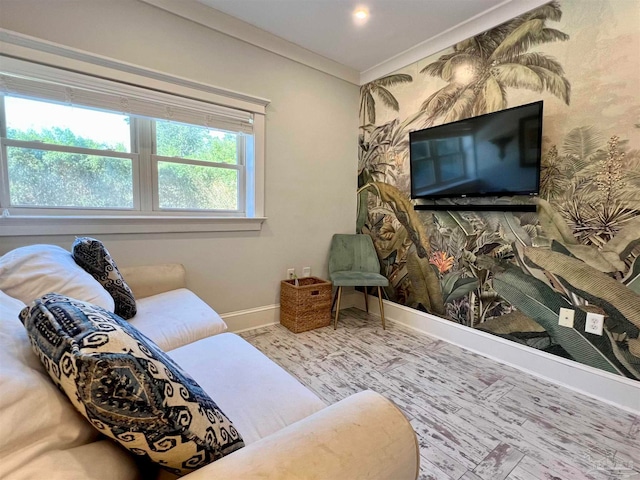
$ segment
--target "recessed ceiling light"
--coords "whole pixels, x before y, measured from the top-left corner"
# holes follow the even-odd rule
[[[356,19],[360,20],[364,20],[368,18],[369,14],[368,10],[365,8],[359,8],[355,10],[353,14]]]

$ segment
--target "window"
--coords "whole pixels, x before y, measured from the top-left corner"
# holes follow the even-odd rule
[[[5,96],[0,101],[2,118],[5,128],[2,137],[2,157],[6,160],[8,201],[5,207],[27,207],[82,209],[135,209],[139,202],[134,200],[134,173],[139,155],[132,153],[130,120],[129,116],[61,105],[36,100]]]
[[[158,212],[190,211],[244,215],[247,154],[251,152],[252,135],[188,124],[124,114],[76,105],[66,105],[40,99],[4,95],[0,101],[3,128],[2,137],[2,157],[6,166],[7,208],[124,210]],[[145,187],[144,170],[152,172]],[[143,198],[145,191],[152,193],[150,199]],[[144,207],[145,201],[151,204],[150,209]]]
[[[6,216],[172,218],[176,217],[221,218],[253,218],[262,216],[262,203],[257,193],[256,173],[261,174],[263,149],[256,145],[256,135],[263,142],[263,120],[254,125],[255,112],[235,109],[181,95],[175,95],[2,57],[0,81],[0,206]]]
[[[243,210],[244,197],[241,193],[245,169],[245,158],[247,136],[189,125],[177,124],[165,121],[156,121],[152,124],[156,148],[153,156],[153,171],[157,172],[158,198],[158,208],[165,209],[209,210],[234,211]]]
[[[464,155],[462,144],[462,138],[458,137],[453,137],[446,139],[428,140],[414,144],[413,149],[413,153],[415,157],[412,167],[420,174],[414,175],[421,180],[420,184],[416,185],[417,189],[438,185],[445,184],[466,178]]]

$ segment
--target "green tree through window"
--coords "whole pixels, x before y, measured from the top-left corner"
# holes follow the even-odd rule
[[[49,127],[23,129],[7,127],[6,138],[22,142],[33,142],[26,146],[15,144],[6,147],[11,205],[19,206],[134,209],[134,166],[131,158],[116,158],[111,152],[129,153],[128,146],[121,142],[105,142],[79,135],[70,128]],[[155,121],[158,179],[159,207],[163,209],[238,210],[239,170],[215,166],[215,164],[238,165],[238,140],[236,134],[211,130],[203,127],[163,121]],[[92,151],[87,153],[59,151],[54,146],[73,147]],[[184,163],[180,160],[195,160],[197,164]]]
[[[132,168],[131,161],[127,159],[33,148],[9,146],[7,150],[7,160],[11,201],[12,205],[54,207],[121,208],[133,208]],[[123,144],[109,145],[75,135],[70,129],[55,128],[38,130],[31,129],[24,131],[11,128],[7,129],[7,137],[16,140],[40,142],[51,145],[62,145],[97,150],[127,151]]]

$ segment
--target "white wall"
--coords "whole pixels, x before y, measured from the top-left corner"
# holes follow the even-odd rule
[[[288,267],[312,267],[312,274],[326,276],[329,241],[333,232],[350,233],[354,231],[356,209],[358,97],[358,87],[333,77],[134,0],[0,0],[0,27],[108,57],[271,100],[267,110],[266,183],[266,220],[261,232],[230,232],[199,234],[105,235],[100,236],[120,265],[140,265],[167,262],[181,262],[187,267],[189,287],[221,313],[279,303],[279,284]],[[0,237],[0,254],[22,245],[37,243],[53,243],[69,248],[77,231],[64,236],[38,237]]]

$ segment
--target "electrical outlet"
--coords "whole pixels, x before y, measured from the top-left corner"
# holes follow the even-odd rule
[[[574,309],[560,308],[559,319],[559,325],[567,327],[574,327]]]
[[[291,279],[295,278],[295,268],[291,268],[287,269],[287,279]]]
[[[586,332],[598,335],[602,335],[603,333],[604,315],[588,312],[586,316],[585,332]]]
[[[303,267],[302,274],[303,277],[307,277],[311,276],[311,267]]]

